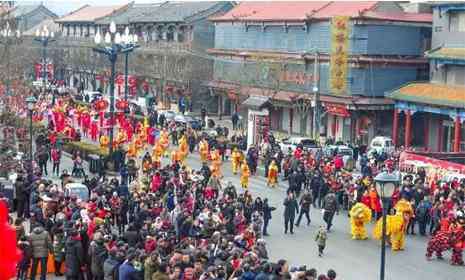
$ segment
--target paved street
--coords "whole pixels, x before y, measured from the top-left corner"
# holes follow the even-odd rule
[[[301,225],[296,231],[294,235],[284,235],[283,228],[284,222],[282,204],[287,186],[286,182],[281,183],[280,189],[269,189],[263,176],[250,178],[250,189],[254,196],[258,195],[269,199],[271,205],[277,207],[270,225],[270,236],[266,240],[272,260],[286,259],[296,266],[305,265],[325,271],[332,267],[341,275],[341,279],[361,279],[359,275],[367,275],[367,279],[377,279],[379,274],[380,248],[379,243],[371,239],[366,241],[352,241],[349,234],[349,221],[345,212],[341,212],[339,216],[335,216],[333,229],[328,238],[327,248],[323,258],[318,258],[316,245],[313,240],[315,232],[320,225],[324,223],[319,209],[311,209],[311,216],[312,222],[309,227]],[[453,280],[462,280],[465,272],[464,267],[452,267],[445,261],[426,261],[425,256],[426,239],[418,236],[408,236],[405,251],[396,253],[387,250],[386,273],[388,280],[419,280],[430,279]],[[234,185],[239,186],[239,176],[232,175],[230,163],[223,164],[224,182],[232,181]],[[187,160],[188,165],[195,169],[200,168],[200,159],[198,154],[190,154]],[[68,157],[64,157],[63,167],[71,171],[71,162]],[[262,176],[264,170],[259,170]],[[447,254],[445,260],[450,259]]]

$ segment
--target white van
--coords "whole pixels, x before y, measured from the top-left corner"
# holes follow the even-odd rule
[[[388,155],[390,155],[394,152],[395,148],[394,146],[391,138],[382,136],[377,136],[372,139],[372,140],[369,147],[369,150],[376,150],[377,153],[380,154],[384,152]]]

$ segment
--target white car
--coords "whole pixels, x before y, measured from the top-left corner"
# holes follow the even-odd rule
[[[89,191],[89,189],[84,184],[78,183],[69,183],[65,185],[65,196],[70,196],[74,195],[75,196],[79,199],[85,202],[87,202],[88,201],[90,196]]]
[[[293,152],[297,147],[298,145],[302,145],[305,149],[312,150],[319,149],[318,145],[316,141],[310,138],[302,137],[290,137],[282,140],[279,144],[279,145],[281,149],[285,154],[290,148]]]
[[[377,136],[372,139],[369,148],[370,151],[376,151],[378,155],[384,153],[388,155],[392,155],[395,149],[391,138],[382,136]]]

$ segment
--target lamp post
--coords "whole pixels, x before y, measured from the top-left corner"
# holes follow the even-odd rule
[[[130,34],[130,32],[129,27],[126,27],[123,35],[122,38],[123,43],[122,44],[123,48],[131,48],[131,50],[126,52],[125,55],[125,93],[124,97],[125,101],[128,101],[128,90],[129,92],[128,85],[128,66],[129,54],[136,48],[141,47],[137,44],[138,38],[136,34]]]
[[[9,23],[7,22],[5,26],[0,32],[0,38],[3,40],[0,40],[0,44],[4,45],[6,46],[7,54],[7,63],[6,68],[7,66],[6,73],[7,77],[6,78],[6,94],[8,97],[10,90],[10,57],[9,46],[14,45],[19,43],[19,40],[21,36],[21,34],[19,30],[15,30],[17,31],[11,29]]]
[[[385,280],[385,264],[386,242],[386,223],[387,211],[390,205],[390,201],[393,194],[400,181],[400,173],[397,171],[391,173],[385,172],[380,173],[374,178],[375,182],[376,189],[378,193],[382,200],[383,213],[382,218],[382,238],[381,251],[380,274],[380,280]]]
[[[113,153],[113,137],[114,107],[115,72],[115,68],[117,59],[119,54],[125,54],[131,52],[136,48],[136,44],[132,42],[137,42],[137,35],[133,35],[125,34],[122,36],[116,29],[116,24],[113,22],[110,23],[109,31],[105,35],[102,43],[102,37],[99,30],[94,37],[94,41],[97,46],[93,48],[95,52],[106,55],[108,57],[111,64],[110,91],[110,115],[111,125],[109,133],[109,156],[112,157]]]
[[[42,47],[42,61],[43,65],[42,69],[43,73],[42,80],[43,78],[43,92],[45,93],[46,88],[47,74],[47,48],[49,43],[55,42],[54,35],[55,35],[53,31],[51,33],[48,29],[46,25],[41,29],[43,30],[37,29],[36,32],[34,40],[34,41],[40,43]]]
[[[29,165],[28,172],[31,177],[30,178],[32,181],[33,167],[33,131],[32,120],[34,107],[37,101],[35,97],[32,95],[28,97],[27,97],[25,101],[26,101],[28,112],[29,110],[29,131],[30,135],[29,140]]]

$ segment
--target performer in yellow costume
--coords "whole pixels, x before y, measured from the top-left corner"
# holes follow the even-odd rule
[[[128,146],[127,157],[129,158],[133,158],[137,157],[137,153],[134,141],[132,141]]]
[[[202,162],[206,162],[208,160],[209,148],[208,141],[207,143],[206,139],[202,139],[199,143],[199,151],[201,159]]]
[[[126,135],[125,131],[120,128],[117,135],[116,143],[117,145],[121,145],[125,143],[127,138],[126,139]]]
[[[188,153],[188,146],[187,139],[186,135],[182,135],[182,136],[179,141],[179,151],[178,149],[179,156],[179,160],[183,163],[184,163]]]
[[[210,168],[212,172],[212,175],[214,175],[218,178],[220,178],[222,177],[221,166],[221,157],[219,151],[220,150],[214,149],[211,152],[211,157],[212,163]]]
[[[104,150],[108,147],[109,141],[109,140],[108,136],[104,135],[102,135],[99,140],[100,144],[100,148],[103,150]]]
[[[167,155],[167,151],[169,146],[169,135],[166,129],[163,129],[160,135],[159,142],[162,148],[162,156]]]
[[[371,219],[372,214],[371,209],[362,203],[358,202],[351,208],[350,213],[350,219],[352,239],[357,240],[364,240],[368,238],[367,232],[365,226]]]
[[[243,188],[247,190],[248,188],[249,179],[250,175],[250,170],[246,161],[244,160],[242,163],[241,168],[241,172],[240,183]]]
[[[163,149],[160,143],[160,141],[157,141],[155,144],[155,145],[152,150],[152,160],[154,164],[155,168],[159,168],[161,163],[161,158],[163,154]]]
[[[181,156],[178,150],[172,150],[171,153],[170,158],[171,156],[171,163],[174,164],[181,161]]]
[[[396,251],[403,250],[405,246],[405,228],[408,226],[404,222],[403,214],[397,211],[395,215],[388,215],[386,218],[386,234],[389,239],[391,246],[392,251]],[[381,240],[382,236],[382,217],[377,222],[373,231],[373,235],[376,240]]]
[[[242,153],[236,148],[234,148],[234,149],[231,156],[231,160],[233,172],[234,175],[236,175],[238,170],[241,166],[240,166],[242,158]]]
[[[271,187],[275,187],[277,186],[278,172],[278,168],[276,163],[273,159],[269,166],[268,171],[267,177],[268,181],[267,180],[267,185]]]

